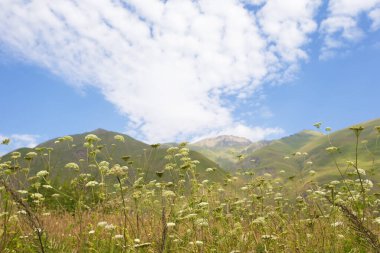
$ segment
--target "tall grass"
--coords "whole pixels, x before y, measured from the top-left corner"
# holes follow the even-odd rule
[[[0,252],[236,252],[379,252],[380,216],[380,200],[378,188],[367,175],[366,169],[359,166],[357,149],[352,161],[347,161],[347,167],[343,169],[337,165],[341,177],[321,186],[313,180],[319,168],[308,159],[308,154],[296,151],[286,159],[296,159],[299,166],[299,175],[290,178],[286,171],[276,174],[255,175],[255,169],[242,168],[234,174],[229,174],[221,181],[211,181],[212,175],[218,171],[214,168],[209,168],[204,172],[210,174],[210,179],[200,180],[196,169],[198,161],[191,159],[185,142],[167,149],[165,170],[154,171],[147,160],[144,168],[135,168],[129,156],[123,157],[123,164],[115,164],[112,151],[119,142],[125,142],[121,135],[114,136],[115,145],[108,148],[101,145],[101,139],[91,133],[84,139],[84,145],[87,149],[87,160],[73,161],[60,168],[70,175],[69,182],[51,178],[50,156],[54,150],[50,148],[41,148],[23,155],[13,151],[9,160],[0,162]],[[35,175],[28,175],[38,156],[45,161],[44,167]],[[155,144],[143,154],[146,160],[154,158],[160,145]],[[358,145],[362,128],[353,128],[353,145]],[[57,140],[57,145],[66,145],[69,150],[72,137],[67,136]],[[331,154],[331,159],[338,159],[337,148],[332,145],[325,150]],[[102,161],[97,158],[103,151],[108,161]],[[3,144],[10,142],[4,139]]]

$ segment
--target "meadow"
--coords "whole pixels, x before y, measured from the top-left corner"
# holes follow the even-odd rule
[[[64,181],[57,178],[51,158],[56,149],[39,147],[25,153],[15,151],[0,161],[0,252],[201,252],[224,252],[228,253],[255,252],[380,252],[380,198],[379,185],[372,179],[378,171],[376,156],[370,161],[363,161],[358,148],[363,128],[359,126],[350,128],[354,153],[350,160],[340,161],[339,150],[328,135],[329,145],[324,149],[325,154],[335,165],[337,176],[327,183],[318,183],[318,165],[309,159],[308,153],[295,150],[284,158],[284,163],[294,161],[299,165],[296,176],[282,169],[279,173],[259,173],[253,168],[242,162],[239,169],[221,175],[216,167],[203,168],[198,160],[192,159],[186,142],[165,149],[165,155],[161,162],[164,166],[159,169],[152,167],[149,160],[154,160],[155,153],[162,149],[159,144],[154,144],[144,151],[146,162],[137,165],[129,156],[116,157],[96,134],[88,134],[81,141],[86,151],[85,158],[71,161],[58,168],[65,177]],[[56,140],[55,144],[69,149],[74,148],[72,136],[66,136]],[[115,145],[125,142],[125,137],[115,134],[113,141]],[[380,136],[380,126],[369,130]],[[6,145],[12,140],[4,139],[1,144]]]

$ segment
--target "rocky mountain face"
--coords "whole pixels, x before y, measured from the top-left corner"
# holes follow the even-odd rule
[[[248,139],[247,138],[230,135],[222,135],[216,137],[208,138],[192,143],[192,146],[195,146],[205,148],[213,148],[232,147],[246,147],[253,143]]]

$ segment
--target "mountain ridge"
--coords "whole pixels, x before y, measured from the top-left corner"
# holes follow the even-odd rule
[[[211,148],[222,147],[231,146],[229,147],[236,146],[245,146],[250,144],[253,142],[248,139],[247,138],[233,135],[217,135],[219,136],[205,138],[197,141],[193,143],[191,143],[192,146],[205,147]]]
[[[71,137],[73,141],[62,141],[63,137],[54,138],[43,142],[32,148],[19,148],[2,156],[2,160],[8,160],[13,152],[21,152],[21,157],[25,157],[28,152],[41,152],[45,154],[49,157],[51,168],[51,176],[57,178],[70,178],[69,171],[64,169],[66,164],[72,162],[82,164],[88,160],[88,151],[84,144],[86,135],[95,134],[100,140],[94,143],[94,147],[100,151],[97,157],[97,162],[103,161],[109,161],[113,164],[126,164],[124,157],[130,157],[128,161],[129,166],[147,173],[149,178],[155,178],[155,173],[164,169],[167,161],[163,158],[167,155],[166,148],[155,147],[135,139],[125,134],[120,133],[103,129],[95,129],[95,130],[78,134],[66,135]],[[194,160],[200,160],[197,169],[202,178],[206,178],[206,168],[215,168],[219,174],[214,174],[218,182],[224,177],[225,172],[217,164],[198,152],[190,149],[189,156]],[[34,174],[40,170],[46,170],[46,164],[42,157],[39,156],[32,164],[30,173]],[[116,135],[123,136],[124,142],[115,140]],[[19,167],[25,167],[26,163],[23,159]],[[163,175],[163,179],[169,180],[168,176]],[[52,150],[50,156],[47,148]]]
[[[325,181],[337,175],[336,168],[330,155],[326,152],[326,148],[333,145],[339,148],[338,155],[342,157],[337,163],[342,166],[354,156],[355,136],[352,130],[348,127],[335,131],[327,131],[303,130],[297,133],[274,140],[267,141],[252,142],[246,138],[232,135],[224,135],[203,139],[188,145],[192,156],[200,160],[200,166],[201,170],[211,167],[218,167],[222,172],[227,171],[233,172],[243,168],[254,168],[259,175],[268,172],[277,174],[281,171],[285,171],[290,175],[297,175],[300,163],[296,158],[298,153],[306,154],[302,162],[313,162],[313,170],[318,172],[317,178]],[[69,147],[74,152],[67,157],[63,155],[60,159],[66,162],[85,158],[86,150],[83,146],[84,137],[88,134],[97,134],[106,144],[104,148],[109,152],[115,149],[116,161],[121,163],[120,157],[127,155],[131,156],[138,166],[145,164],[144,160],[152,146],[124,134],[99,128],[89,132],[71,135],[74,139],[70,147],[57,144],[57,138],[46,141],[36,146],[36,148],[47,147],[52,147],[59,153],[66,152]],[[380,130],[375,128],[380,126],[380,118],[351,125],[356,126],[360,125],[365,128],[361,132],[359,145],[358,149],[360,153],[359,158],[363,166],[378,168],[380,164],[376,161],[371,166],[371,160],[375,161],[374,155],[380,155],[380,147],[379,142]],[[162,170],[167,149],[176,145],[175,143],[164,144],[158,149],[156,158],[149,162],[149,167],[154,167],[155,170]],[[121,135],[125,140],[125,145],[121,143],[113,144],[115,135]],[[33,150],[33,148],[22,148],[22,154]],[[62,163],[56,162],[58,167],[62,167]],[[287,156],[291,159],[283,159]]]

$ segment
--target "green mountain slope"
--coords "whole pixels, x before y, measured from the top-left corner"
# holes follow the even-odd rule
[[[335,164],[335,160],[344,173],[348,161],[355,161],[355,154],[356,138],[354,132],[348,128],[334,132],[329,135],[314,131],[305,131],[274,141],[269,145],[251,153],[239,164],[244,168],[252,167],[256,169],[257,173],[262,174],[268,172],[276,174],[280,174],[281,169],[285,171],[285,175],[290,177],[295,176],[306,176],[311,169],[317,172],[312,180],[323,182],[339,178],[339,172]],[[378,145],[379,132],[374,128],[380,125],[380,118],[360,124],[364,129],[361,133],[358,147],[359,161],[359,165],[369,173],[372,171],[377,172],[380,164],[378,160],[380,157],[380,139]],[[339,149],[333,155],[325,150],[332,145]],[[380,182],[378,172],[373,177],[375,181]]]
[[[278,140],[273,141],[268,145],[256,150],[252,152],[248,152],[245,159],[239,163],[240,167],[247,168],[255,168],[266,172],[270,172],[284,170],[291,170],[295,167],[296,163],[291,161],[283,159],[284,157],[296,152],[306,152],[302,148],[306,145],[317,140],[323,136],[320,132],[306,130]]]
[[[245,138],[235,136],[227,135],[222,135],[216,137],[204,139],[191,144],[190,148],[199,152],[221,166],[224,170],[233,170],[236,166],[237,156],[241,153],[251,145],[255,145],[251,141]]]
[[[354,132],[348,128],[331,133],[306,130],[278,140],[253,143],[241,137],[227,136],[221,136],[209,139],[189,145],[191,159],[198,160],[197,171],[202,179],[210,179],[222,182],[227,173],[221,167],[227,170],[234,171],[238,169],[254,169],[258,175],[269,173],[287,178],[300,177],[310,178],[309,171],[317,172],[311,179],[324,183],[330,180],[339,179],[339,173],[336,164],[345,172],[347,161],[354,161],[356,140]],[[28,152],[42,149],[43,155],[32,161],[30,175],[34,175],[38,170],[46,169],[49,160],[52,176],[63,180],[70,177],[71,172],[64,168],[66,163],[75,162],[86,168],[83,172],[88,173],[98,173],[88,167],[88,157],[87,148],[82,145],[87,134],[96,134],[101,140],[98,144],[100,152],[97,156],[97,162],[105,160],[124,165],[128,164],[131,169],[131,177],[137,177],[137,173],[144,172],[147,179],[157,179],[156,172],[163,171],[167,162],[164,158],[167,154],[166,150],[176,144],[163,145],[158,148],[153,148],[149,145],[119,133],[99,129],[92,132],[73,135],[73,142],[67,141],[59,142],[55,139],[41,144],[34,149],[24,148],[18,150],[23,158]],[[368,174],[374,173],[373,180],[380,183],[379,169],[380,165],[380,134],[376,127],[380,125],[380,118],[359,124],[365,129],[361,132],[358,147],[359,167],[366,170]],[[325,150],[331,146],[337,147],[338,151],[332,154]],[[115,135],[122,135],[126,142],[121,142],[114,139]],[[170,181],[170,173],[165,172],[162,178]],[[217,168],[215,173],[207,173],[206,168]],[[19,167],[23,168],[27,166],[27,161],[23,160]],[[121,158],[129,155],[130,159],[126,162]],[[9,159],[10,155],[3,156],[3,161]],[[48,148],[54,148],[50,156]],[[237,156],[241,154],[243,155],[239,162]]]
[[[128,165],[131,177],[136,177],[137,173],[142,172],[146,173],[145,177],[148,179],[157,179],[156,172],[164,170],[164,166],[168,161],[163,158],[167,155],[167,147],[153,148],[149,145],[134,139],[126,135],[101,129],[90,132],[72,135],[73,141],[59,141],[60,138],[47,141],[34,148],[22,148],[15,151],[22,153],[20,157],[24,157],[29,152],[40,152],[44,155],[38,156],[32,160],[31,166],[30,175],[34,175],[41,170],[50,168],[50,172],[53,177],[62,180],[70,178],[71,171],[63,167],[68,163],[74,162],[80,165],[83,169],[82,173],[91,173],[98,176],[99,172],[87,165],[95,162],[88,159],[88,152],[86,147],[84,147],[85,136],[89,134],[94,134],[102,140],[96,143],[100,151],[97,156],[96,162],[108,161],[112,164]],[[207,168],[216,168],[215,172],[211,174],[212,178],[218,181],[224,179],[225,173],[217,164],[196,151],[190,151],[190,157],[194,160],[198,160],[197,171],[202,179],[210,177],[210,173],[205,172]],[[27,167],[27,160],[21,159],[19,164],[20,168]],[[119,135],[124,138],[124,142],[118,141],[114,139],[115,135]],[[162,180],[170,180],[169,173],[164,173]],[[10,160],[10,154],[3,156],[2,161]],[[130,157],[127,161],[123,160],[126,156]],[[54,149],[50,153],[49,149]]]
[[[331,143],[328,137],[322,138],[305,146],[304,148],[309,154],[311,160],[315,161],[315,165],[319,167],[319,174],[318,178],[323,181],[331,179],[332,175],[338,175],[337,169],[334,163],[333,157],[335,156],[338,165],[344,170],[347,164],[347,161],[355,161],[356,136],[354,132],[348,128],[330,134]],[[364,128],[359,137],[358,150],[359,167],[363,168],[369,172],[378,172],[380,164],[379,157],[380,159],[380,143],[378,142],[379,132],[375,127],[380,126],[380,119],[376,119],[358,124],[353,126],[361,126]],[[335,146],[340,149],[333,155],[326,152],[326,147]],[[380,182],[379,172],[373,175],[376,181]]]

